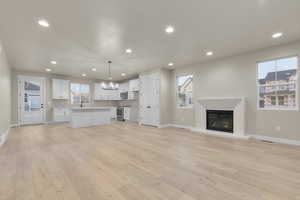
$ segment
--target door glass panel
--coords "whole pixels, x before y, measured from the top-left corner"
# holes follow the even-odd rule
[[[41,88],[39,83],[32,81],[25,81],[24,84],[24,110],[25,112],[29,112],[40,111],[41,109]]]

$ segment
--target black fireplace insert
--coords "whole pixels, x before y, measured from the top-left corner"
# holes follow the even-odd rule
[[[221,110],[206,110],[206,123],[207,127],[205,127],[209,130],[213,130],[231,133],[233,133],[233,111]]]

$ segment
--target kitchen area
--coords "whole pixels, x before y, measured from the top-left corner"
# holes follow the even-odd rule
[[[168,112],[171,105],[170,99],[171,87],[170,83],[171,75],[170,70],[161,68],[161,69],[144,72],[134,77],[118,82],[98,80],[87,77],[78,77],[53,74],[13,71],[12,74],[12,111],[12,124],[18,125],[41,124],[50,124],[65,123],[72,127],[83,127],[103,125],[112,123],[114,121],[139,123],[141,125],[147,125],[157,127],[165,126],[168,122],[170,117]]]
[[[125,81],[120,83],[116,83],[116,87],[103,87],[112,83],[94,81],[84,82],[64,79],[52,78],[51,81],[52,98],[47,104],[51,106],[52,118],[52,123],[70,123],[71,127],[75,128],[110,124],[112,120],[138,122],[139,120],[139,93],[140,83],[138,78]]]

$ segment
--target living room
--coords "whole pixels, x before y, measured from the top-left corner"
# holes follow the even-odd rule
[[[300,198],[300,137],[299,86],[298,75],[300,48],[300,1],[265,0],[245,1],[230,0],[222,2],[214,0],[170,1],[146,1],[142,0],[120,1],[89,0],[85,1],[57,0],[33,1],[4,0],[0,4],[0,90],[2,94],[0,109],[0,200],[85,199],[102,199],[129,200],[135,199],[210,200],[253,200],[296,200]]]

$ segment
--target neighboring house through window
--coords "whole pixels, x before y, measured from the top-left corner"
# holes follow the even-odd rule
[[[187,75],[183,76],[178,76],[176,80],[177,99],[177,103],[178,107],[183,108],[192,107],[193,105],[193,75]]]
[[[297,85],[298,57],[290,57],[281,59],[258,63],[258,85],[259,95],[258,104],[260,109],[274,109],[272,110],[281,109],[297,109],[297,98],[296,100]]]
[[[71,104],[80,104],[81,102],[84,103],[90,103],[90,98],[91,100],[90,93],[90,88],[89,84],[71,83]]]
[[[24,84],[24,92],[25,90],[24,99],[24,107],[25,111],[35,111],[40,110],[42,102],[41,103],[41,99],[40,90],[41,90],[40,85],[36,83],[33,81],[25,81]]]

